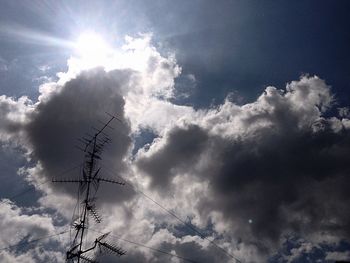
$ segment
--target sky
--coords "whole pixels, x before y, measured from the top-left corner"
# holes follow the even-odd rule
[[[73,185],[52,183],[51,179],[77,179],[83,175],[80,168],[84,156],[76,147],[78,140],[109,119],[107,112],[117,115],[121,121],[115,121],[108,133],[112,141],[105,150],[99,163],[103,177],[126,182],[125,186],[101,185],[97,194],[96,207],[102,217],[101,224],[90,223],[87,241],[93,241],[101,233],[111,232],[108,239],[125,250],[126,254],[117,258],[112,255],[90,255],[102,262],[247,262],[332,262],[350,259],[349,165],[350,161],[350,60],[349,1],[332,1],[183,0],[177,1],[158,0],[154,1],[129,0],[101,1],[4,1],[0,2],[0,197],[0,262],[64,262],[73,231],[71,225],[81,201],[77,200],[77,188]]]

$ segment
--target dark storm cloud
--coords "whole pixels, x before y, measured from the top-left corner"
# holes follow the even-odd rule
[[[204,149],[208,136],[204,130],[197,126],[192,125],[184,129],[176,128],[170,132],[168,136],[167,145],[158,151],[157,154],[144,159],[140,159],[137,163],[139,167],[150,175],[152,175],[152,185],[155,187],[168,187],[172,177],[176,175],[179,171],[183,171],[190,169],[191,165],[198,160],[200,154]]]
[[[253,103],[239,107],[227,101],[215,112],[202,117],[208,121],[193,119],[189,124],[175,127],[161,140],[155,141],[148,151],[141,152],[138,157],[138,167],[151,177],[152,185],[163,191],[165,186],[177,188],[172,179],[183,174],[189,174],[203,182],[208,182],[209,188],[205,196],[201,198],[196,207],[200,215],[206,219],[214,211],[222,214],[225,222],[230,226],[226,231],[236,238],[247,244],[254,244],[264,253],[270,252],[284,235],[291,234],[306,236],[317,235],[326,240],[331,237],[350,239],[350,213],[345,209],[350,200],[350,196],[347,190],[350,186],[349,174],[350,150],[350,132],[345,119],[341,120],[334,118],[325,119],[321,116],[331,104],[333,99],[329,89],[324,82],[316,77],[311,78],[303,77],[300,81],[288,84],[285,92],[279,91],[271,87]],[[188,145],[183,154],[182,145]],[[210,118],[217,118],[210,123]]]
[[[247,226],[247,221],[251,218],[254,222],[235,233],[245,241],[250,230],[256,240],[265,241],[265,239],[277,242],[281,236],[288,231],[292,233],[305,234],[324,231],[337,236],[350,238],[349,225],[350,213],[343,210],[350,197],[344,190],[350,186],[350,181],[346,177],[349,172],[350,135],[349,131],[343,131],[339,134],[330,133],[322,131],[316,133],[306,132],[283,134],[274,134],[266,131],[257,138],[230,143],[226,141],[214,140],[217,147],[213,147],[210,151],[213,157],[217,154],[212,162],[216,162],[213,174],[205,174],[212,184],[212,194],[215,198],[202,201],[199,209],[204,214],[209,213],[211,208],[221,210],[226,218],[236,223]]]
[[[115,174],[120,174],[126,170],[126,166],[123,160],[129,150],[131,144],[130,133],[130,128],[128,122],[124,117],[124,101],[122,93],[123,89],[127,85],[131,73],[128,71],[119,71],[117,70],[106,73],[103,69],[98,68],[83,72],[75,78],[69,81],[52,93],[44,94],[35,110],[30,116],[30,122],[25,128],[32,151],[31,155],[35,161],[39,161],[43,169],[42,174],[45,178],[49,179],[53,177],[57,179],[68,178],[76,178],[79,174],[79,170],[76,170],[72,173],[61,175],[62,171],[83,162],[83,153],[76,149],[74,145],[79,145],[78,138],[87,137],[86,133],[94,134],[95,130],[90,127],[100,128],[103,124],[100,122],[106,122],[109,117],[104,112],[109,112],[118,116],[121,118],[121,122],[115,121],[112,125],[116,130],[106,130],[112,140],[112,146],[106,146],[103,161],[109,164],[109,169],[115,172]],[[118,189],[117,194],[118,198],[127,199],[130,195],[130,190],[128,193]],[[105,198],[112,190],[112,188],[107,186],[109,191],[100,191]],[[56,185],[54,187],[67,188],[67,185],[61,186]],[[111,177],[105,173],[105,177]],[[112,198],[117,198],[114,194]],[[100,173],[104,173],[103,169]]]

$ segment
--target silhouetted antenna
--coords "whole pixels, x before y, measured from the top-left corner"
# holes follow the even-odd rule
[[[106,241],[105,240],[109,233],[106,233],[96,238],[92,246],[88,247],[85,243],[86,241],[85,237],[88,226],[88,215],[97,223],[102,223],[102,218],[97,211],[95,202],[96,198],[95,197],[91,198],[93,190],[96,193],[101,182],[110,183],[121,185],[125,184],[109,178],[104,178],[100,176],[101,167],[98,166],[98,161],[101,160],[101,156],[104,146],[111,141],[107,134],[103,131],[107,128],[111,128],[110,123],[115,119],[122,121],[115,116],[107,113],[110,117],[108,121],[102,125],[101,129],[93,128],[95,132],[93,135],[86,133],[86,135],[79,140],[83,145],[82,147],[78,146],[76,147],[84,153],[84,161],[81,178],[77,179],[54,179],[51,181],[58,183],[77,183],[79,186],[79,193],[86,196],[81,205],[82,207],[80,215],[73,221],[72,226],[75,232],[74,238],[69,249],[66,253],[66,258],[67,262],[79,262],[97,263],[95,256],[90,254],[95,248],[99,248],[100,253],[107,252],[115,254],[119,256],[123,255],[127,252],[117,246]]]
[[[120,248],[114,245],[112,245],[106,242],[98,242],[98,246],[103,249],[107,252],[113,253],[120,256],[125,254],[126,252],[124,251]]]
[[[101,218],[97,212],[95,208],[95,206],[93,203],[92,205],[88,205],[87,208],[87,209],[90,213],[93,218],[97,223],[101,223],[102,219]]]
[[[94,263],[98,263],[98,261],[96,261],[93,259],[83,255],[80,256],[82,260],[82,262]]]

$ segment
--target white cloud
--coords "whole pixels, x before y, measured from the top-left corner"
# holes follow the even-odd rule
[[[0,230],[1,234],[0,239],[0,244],[1,248],[4,248],[18,244],[21,242],[24,244],[17,247],[15,246],[0,252],[0,260],[7,263],[14,262],[46,262],[47,258],[52,262],[63,262],[58,256],[62,258],[61,247],[56,247],[56,251],[47,245],[54,240],[60,243],[60,239],[56,236],[49,239],[43,239],[38,243],[34,243],[34,248],[28,249],[30,246],[25,243],[50,235],[55,235],[63,230],[55,227],[54,227],[51,215],[42,213],[38,214],[38,212],[29,208],[21,208],[7,200],[3,199],[0,204]],[[47,249],[38,249],[43,246]]]
[[[323,118],[324,111],[332,105],[333,99],[329,86],[316,76],[312,77],[303,76],[300,80],[289,83],[284,91],[268,86],[264,93],[254,102],[240,106],[227,100],[215,109],[192,111],[163,129],[163,133],[148,146],[138,152],[136,163],[140,172],[149,177],[149,189],[160,192],[160,199],[174,209],[174,200],[181,205],[177,212],[184,218],[191,215],[196,225],[204,227],[210,222],[219,233],[232,238],[232,247],[238,239],[242,239],[246,252],[252,258],[262,256],[262,251],[272,251],[281,245],[280,239],[284,234],[295,231],[318,242],[339,242],[339,233],[327,225],[327,220],[333,217],[339,218],[334,224],[341,230],[347,220],[348,214],[326,212],[323,216],[329,218],[322,220],[311,212],[313,204],[323,210],[326,204],[342,211],[343,202],[336,190],[332,194],[335,203],[320,199],[325,191],[323,187],[330,184],[327,178],[331,178],[334,189],[345,183],[343,179],[344,168],[348,161],[341,152],[348,152],[348,145],[334,141],[326,136],[337,136],[341,140],[347,141],[346,127],[343,121],[335,117]],[[307,196],[300,188],[313,187],[312,196]],[[312,219],[315,227],[311,229],[305,225]],[[298,230],[289,228],[295,224]],[[327,143],[334,144],[330,149]],[[326,168],[317,168],[324,164]],[[251,225],[247,222],[253,218]],[[194,190],[197,181],[199,186]],[[320,182],[313,180],[318,177]],[[253,244],[259,244],[256,248]]]
[[[2,95],[0,98],[0,141],[9,143],[10,142],[16,145],[23,144],[25,135],[23,132],[23,127],[27,124],[29,120],[28,116],[33,112],[34,106],[31,100],[24,96],[16,100],[16,99]]]

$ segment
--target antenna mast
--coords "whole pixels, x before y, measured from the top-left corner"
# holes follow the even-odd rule
[[[92,197],[93,191],[96,195],[100,182],[112,183],[120,185],[124,185],[124,183],[116,181],[112,179],[100,177],[99,174],[101,167],[98,166],[98,160],[101,160],[101,156],[104,146],[111,141],[107,134],[103,131],[107,128],[112,128],[108,125],[115,119],[120,120],[118,118],[107,113],[111,118],[99,129],[94,129],[97,131],[92,135],[88,135],[79,140],[79,141],[83,143],[83,148],[77,147],[84,152],[84,163],[82,173],[82,177],[79,179],[54,179],[51,181],[58,183],[79,183],[79,194],[85,197],[81,204],[82,208],[80,213],[78,219],[73,222],[73,226],[75,233],[74,238],[69,249],[66,253],[66,262],[84,262],[97,263],[94,255],[89,255],[97,246],[100,252],[104,251],[114,253],[119,256],[123,255],[127,252],[120,248],[103,240],[110,234],[106,233],[96,238],[92,245],[86,246],[84,239],[87,233],[89,216],[93,218],[96,223],[101,223],[102,220],[95,208],[95,202],[96,198]]]

